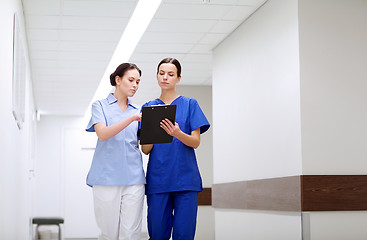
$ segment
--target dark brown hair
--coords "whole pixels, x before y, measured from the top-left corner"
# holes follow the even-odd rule
[[[110,76],[110,82],[112,86],[116,86],[116,82],[115,80],[116,76],[123,77],[123,76],[127,70],[136,69],[141,77],[142,73],[140,69],[135,64],[131,63],[121,63],[116,69]]]
[[[165,63],[171,63],[175,65],[177,69],[177,76],[180,77],[181,75],[181,65],[179,61],[177,59],[173,58],[166,58],[162,60],[158,65],[157,70],[157,74],[159,71],[160,64],[161,65]]]

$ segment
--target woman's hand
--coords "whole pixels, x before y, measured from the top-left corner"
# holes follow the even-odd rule
[[[179,126],[177,122],[176,121],[174,125],[170,120],[166,118],[161,121],[160,126],[171,136],[177,137],[178,135],[181,131]]]
[[[181,130],[177,122],[176,121],[174,125],[169,119],[165,119],[161,121],[160,125],[167,133],[168,134],[176,138],[186,145],[193,148],[197,148],[200,144],[200,128],[197,129],[191,132],[191,134],[187,134],[181,131]]]
[[[137,113],[139,114],[136,114],[132,116],[134,122],[135,121],[139,121],[140,122],[142,117],[142,113]]]

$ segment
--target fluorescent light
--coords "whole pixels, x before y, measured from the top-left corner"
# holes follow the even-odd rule
[[[105,98],[112,89],[109,79],[110,74],[115,70],[118,65],[124,62],[128,62],[132,54],[145,31],[147,27],[151,21],[162,0],[139,0],[139,1],[126,27],[118,44],[112,57],[104,74],[93,98],[91,104],[96,100]]]

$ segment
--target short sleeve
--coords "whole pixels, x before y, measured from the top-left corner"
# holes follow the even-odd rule
[[[86,128],[86,131],[89,132],[95,132],[94,125],[94,124],[104,122],[102,123],[106,123],[105,117],[103,111],[102,106],[100,102],[101,101],[97,101],[92,104],[92,115],[90,120]]]
[[[138,123],[138,137],[140,137],[141,122],[140,120]],[[144,107],[148,105],[148,103],[146,103],[142,105],[140,109],[140,113],[142,113],[143,106]]]
[[[194,130],[198,128],[200,128],[200,132],[201,134],[205,132],[209,129],[210,125],[210,124],[207,119],[200,107],[196,99],[190,99],[190,126],[192,130]]]

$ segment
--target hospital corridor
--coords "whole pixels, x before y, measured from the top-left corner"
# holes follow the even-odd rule
[[[85,131],[91,118],[102,118],[107,122],[117,121],[115,116],[107,117],[101,99],[116,105],[125,99],[126,111],[135,111],[135,119],[125,126],[133,137],[124,133],[120,153],[129,156],[128,146],[134,146],[133,152],[142,159],[139,185],[145,180],[158,181],[149,175],[148,163],[157,157],[149,148],[151,158],[137,149],[140,109],[151,100],[164,102],[161,96],[178,96],[171,103],[181,109],[177,99],[191,99],[183,121],[183,109],[175,113],[177,125],[165,131],[175,136],[170,146],[179,146],[175,157],[173,147],[168,148],[173,159],[188,160],[177,162],[177,172],[161,171],[160,177],[173,185],[195,182],[182,190],[168,192],[189,194],[203,190],[189,200],[195,210],[198,198],[196,226],[190,221],[175,225],[175,229],[191,226],[196,240],[367,240],[367,156],[367,0],[0,0],[0,119],[2,127],[0,142],[0,240],[34,240],[38,239],[97,240],[101,232],[96,222],[94,189],[86,183],[98,147],[107,142],[97,136],[107,124],[92,124],[91,132]],[[153,220],[148,221],[147,198],[141,187],[144,198],[140,240],[150,239],[147,227],[155,225]],[[132,63],[139,67],[127,70],[130,78],[109,75],[122,63]],[[150,206],[157,202],[159,190],[148,196]],[[166,58],[179,60],[181,68],[171,62],[160,63]],[[163,170],[175,164],[159,162]],[[181,134],[186,127],[192,129],[185,135]],[[114,176],[108,166],[106,172]],[[92,105],[99,102],[101,108]]]

